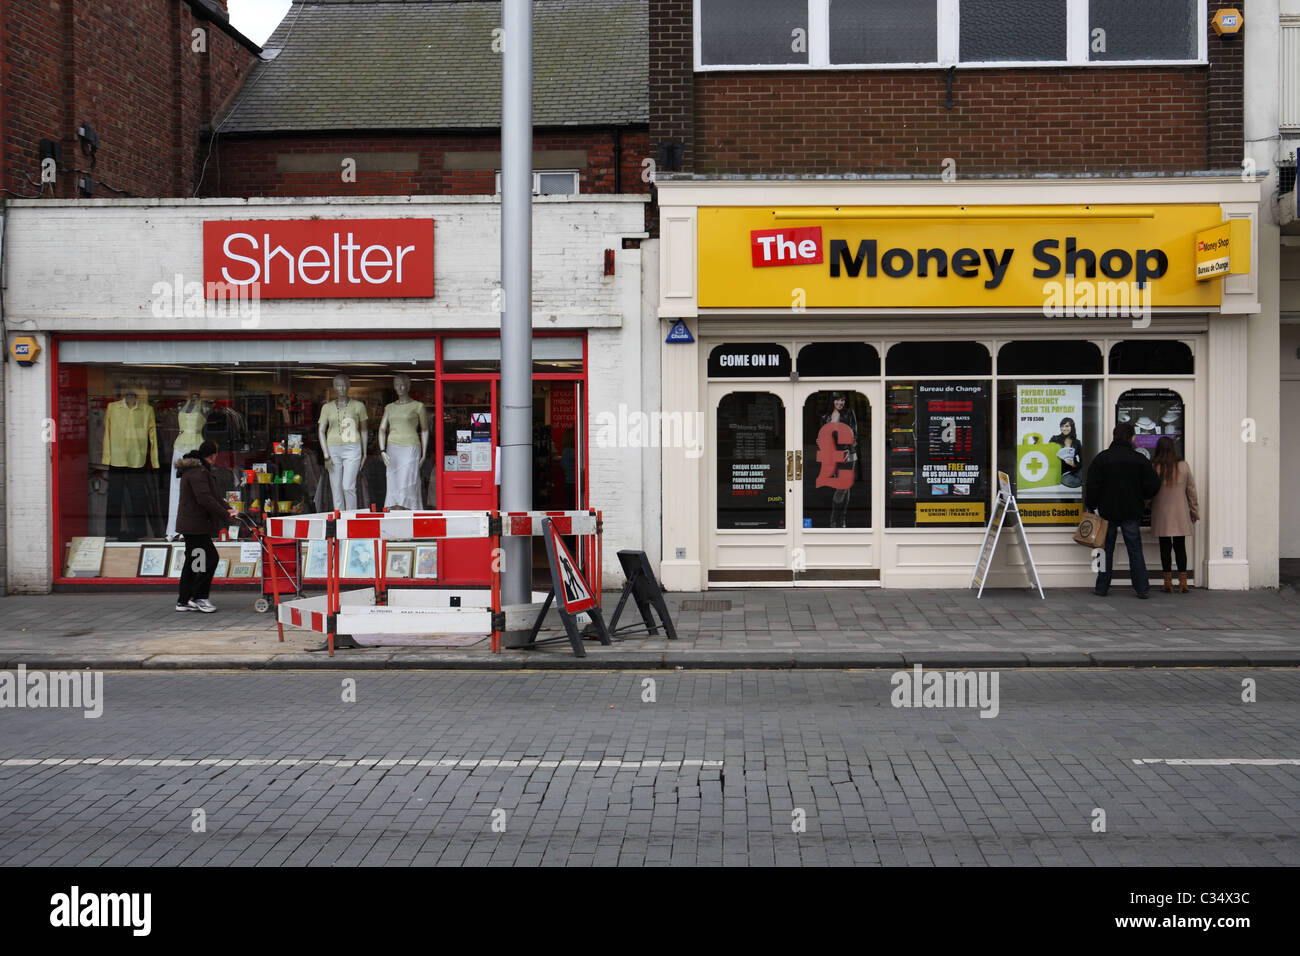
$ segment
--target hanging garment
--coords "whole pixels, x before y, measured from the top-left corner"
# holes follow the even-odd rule
[[[139,400],[134,407],[129,407],[124,400],[109,404],[106,408],[102,463],[111,467],[143,468],[148,460],[156,470],[159,466],[156,423],[153,407]]]

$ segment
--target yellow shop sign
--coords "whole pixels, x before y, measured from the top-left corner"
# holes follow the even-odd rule
[[[1080,301],[1091,307],[1120,302],[1159,307],[1210,308],[1220,306],[1221,283],[1198,281],[1194,252],[1196,235],[1222,221],[1219,205],[768,208],[704,206],[698,210],[699,305],[704,308],[1010,308],[1042,310],[1045,316],[1095,313],[1070,311]]]
[[[1241,274],[1250,272],[1250,225],[1247,219],[1234,219],[1208,230],[1195,234],[1195,258],[1196,278],[1201,281],[1228,274]]]

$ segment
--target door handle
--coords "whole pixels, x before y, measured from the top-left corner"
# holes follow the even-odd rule
[[[795,468],[794,463],[794,452],[790,451],[787,451],[786,458],[786,465],[787,481],[793,481]]]
[[[797,450],[795,453],[795,480],[802,480],[803,474],[802,450]]]

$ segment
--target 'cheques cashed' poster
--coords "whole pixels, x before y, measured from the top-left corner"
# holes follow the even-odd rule
[[[1082,384],[1019,384],[1017,391],[1016,493],[1018,498],[1078,499],[1082,497],[1085,454],[1079,423],[1082,419]]]

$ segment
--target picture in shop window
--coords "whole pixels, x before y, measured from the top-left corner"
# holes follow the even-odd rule
[[[869,459],[871,410],[866,398],[856,391],[820,391],[808,396],[803,408],[803,506],[802,527],[807,528],[866,528],[871,526],[870,464]]]
[[[983,526],[989,494],[989,384],[980,382],[929,383],[890,383],[887,395],[887,413],[889,458],[887,468],[888,527]]]
[[[1016,487],[1017,499],[1082,499],[1085,453],[1080,424],[1083,420],[1083,386],[1078,384],[1033,383],[1017,386]]]

